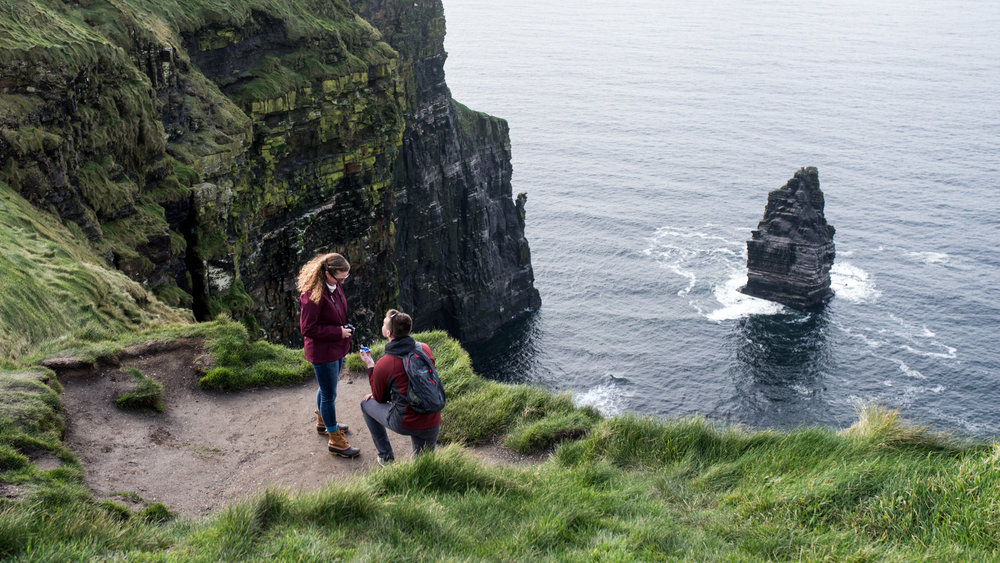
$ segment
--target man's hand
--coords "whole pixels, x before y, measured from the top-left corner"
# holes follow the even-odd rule
[[[368,368],[374,368],[375,363],[371,356],[370,351],[369,351],[363,349],[359,351],[359,357]]]

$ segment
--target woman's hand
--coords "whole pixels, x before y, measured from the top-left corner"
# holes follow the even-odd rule
[[[370,352],[362,349],[359,353],[359,357],[368,368],[374,368],[375,363],[371,356]]]
[[[352,337],[353,331],[352,329],[347,327],[348,326],[343,326],[341,327],[342,333],[342,338],[344,339],[348,339]]]

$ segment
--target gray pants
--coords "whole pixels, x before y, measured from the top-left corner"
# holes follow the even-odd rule
[[[388,418],[391,407],[391,403],[379,403],[374,398],[370,398],[361,402],[361,408],[364,420],[369,430],[378,453],[382,459],[394,459],[394,453],[386,431],[386,427],[399,434],[410,436],[414,453],[418,454],[425,449],[431,450],[435,448],[440,428],[440,425],[428,429],[412,430],[390,425]]]

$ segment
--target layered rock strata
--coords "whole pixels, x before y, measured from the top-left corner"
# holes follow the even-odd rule
[[[383,31],[384,39],[400,53],[400,72],[407,94],[402,150],[397,159],[395,189],[395,257],[399,273],[399,305],[414,314],[416,329],[442,327],[463,341],[482,340],[519,314],[540,307],[540,296],[535,288],[528,244],[524,236],[524,193],[512,199],[510,132],[507,121],[471,110],[453,100],[445,80],[444,11],[440,0],[428,0],[416,3],[393,0],[352,0],[352,6],[368,21]]]
[[[748,283],[740,289],[745,294],[770,300],[798,309],[806,309],[826,303],[833,295],[830,285],[830,272],[835,256],[833,239],[835,228],[827,223],[824,214],[825,201],[819,184],[817,168],[807,167],[798,170],[785,186],[769,193],[763,218],[747,243]]]
[[[203,320],[227,310],[273,341],[298,344],[295,274],[302,264],[317,252],[340,251],[353,263],[350,297],[354,323],[368,339],[375,337],[377,318],[391,305],[411,309],[423,325],[444,327],[463,340],[487,336],[520,309],[538,305],[523,230],[523,198],[511,199],[509,141],[504,121],[466,110],[451,100],[443,80],[443,12],[440,2],[358,2],[357,11],[370,15],[382,32],[360,17],[347,0],[270,2],[254,0],[227,6],[206,2],[147,4],[142,7],[50,0],[0,0],[0,179],[42,210],[56,215],[82,236],[114,267],[152,288],[168,303],[191,308]]]

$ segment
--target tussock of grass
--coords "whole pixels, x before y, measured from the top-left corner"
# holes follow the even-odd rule
[[[443,449],[435,455],[419,456],[411,463],[401,464],[391,467],[386,471],[381,471],[373,476],[372,481],[381,493],[404,495],[413,492],[452,494],[462,495],[474,491],[496,494],[517,494],[519,487],[516,482],[501,478],[494,472],[476,462],[454,445]]]
[[[0,443],[9,443],[17,437],[48,443],[54,446],[61,443],[59,439],[64,429],[60,403],[58,395],[62,388],[51,371],[45,368],[36,367],[16,372],[0,371]]]
[[[925,427],[903,421],[898,411],[893,410],[875,405],[867,405],[860,410],[858,420],[850,427],[843,431],[842,435],[862,443],[886,447],[903,447],[936,448],[948,449],[954,447],[952,438],[940,433],[934,433]]]
[[[121,369],[129,374],[135,383],[133,388],[115,399],[115,403],[119,408],[128,409],[152,409],[160,412],[164,412],[163,397],[163,387],[159,382],[147,376],[136,368],[126,366]]]
[[[209,333],[206,338],[206,348],[214,359],[215,367],[208,370],[199,382],[199,386],[206,389],[231,390],[268,385],[280,385],[298,382],[312,375],[312,367],[304,358],[301,350],[271,344],[265,341],[251,341],[244,325],[232,322],[216,321],[217,328]]]

